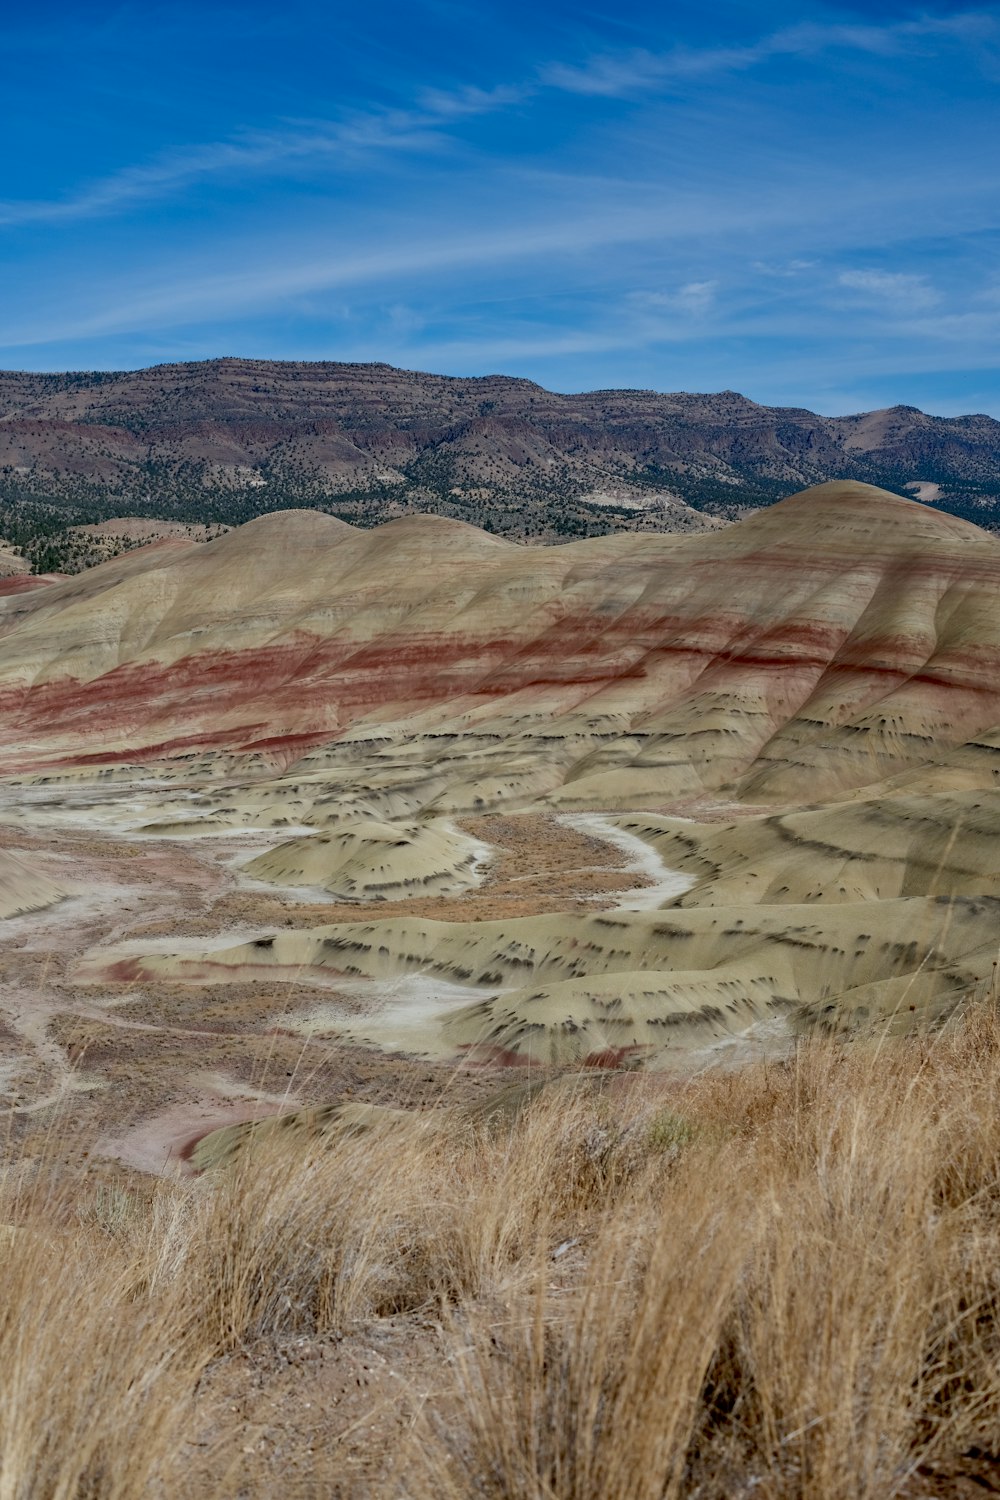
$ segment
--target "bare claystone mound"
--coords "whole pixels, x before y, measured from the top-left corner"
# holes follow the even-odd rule
[[[15,917],[47,908],[63,900],[69,893],[68,889],[35,869],[29,859],[12,851],[3,849],[0,853],[0,919]]]
[[[995,897],[709,907],[637,913],[567,914],[492,922],[462,923],[399,918],[271,935],[249,943],[215,950],[122,957],[94,953],[81,968],[84,981],[213,985],[236,980],[295,982],[310,974],[335,984],[352,978],[380,982],[410,971],[428,976],[442,988],[462,985],[479,991],[483,999],[442,1013],[438,1054],[471,1055],[478,1060],[610,1065],[633,1061],[669,1065],[677,1054],[743,1032],[756,1022],[799,1013],[836,1024],[848,1015],[897,1017],[904,1024],[937,1018],[963,996],[985,993],[996,957],[1000,899]],[[370,1039],[363,1025],[352,1034]]]
[[[654,846],[671,866],[693,875],[693,888],[678,898],[681,906],[807,902],[879,901],[916,896],[1000,896],[1000,862],[996,857],[1000,832],[1000,806],[991,794],[978,791],[904,794],[834,804],[714,826],[703,826],[655,816],[623,817],[620,824]]]
[[[382,823],[371,819],[346,822],[329,833],[308,835],[282,844],[245,865],[245,872],[262,881],[291,886],[319,887],[330,895],[349,900],[381,900],[457,894],[478,884],[480,860],[489,853],[446,821]]]

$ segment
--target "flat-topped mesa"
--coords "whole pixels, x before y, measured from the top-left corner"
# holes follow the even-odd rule
[[[263,496],[275,473],[309,497],[354,508],[366,519],[383,518],[420,502],[451,511],[456,498],[515,534],[553,535],[568,517],[585,526],[596,519],[587,496],[618,484],[635,500],[664,489],[692,502],[752,504],[830,476],[920,483],[930,470],[956,504],[984,501],[994,520],[1000,495],[1000,424],[988,416],[937,417],[906,407],[831,418],[796,407],[769,408],[733,391],[710,393],[602,390],[564,394],[510,376],[451,377],[375,364],[275,361],[225,358],[131,371],[54,374],[0,371],[0,464],[18,496],[25,467],[49,505],[72,507],[89,489],[97,506],[106,506],[109,484],[125,510],[160,503],[174,515],[178,488],[194,463],[202,465],[200,492],[221,520],[234,521]]]
[[[5,599],[0,606],[0,708],[5,728],[0,773],[24,775],[224,753],[229,775],[241,757],[324,755],[326,767],[352,767],[346,793],[371,806],[356,747],[370,731],[381,740],[382,798],[408,776],[407,814],[545,801],[565,806],[656,807],[713,789],[766,802],[831,795],[905,774],[953,775],[974,786],[993,777],[991,733],[1000,729],[1000,542],[966,523],[853,480],[817,486],[723,531],[697,535],[620,535],[553,547],[513,545],[456,520],[410,515],[366,532],[314,511],[276,511],[207,543],[172,542],[134,551],[81,575]]]

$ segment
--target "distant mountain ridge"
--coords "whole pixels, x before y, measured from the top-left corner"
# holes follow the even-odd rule
[[[231,525],[283,507],[318,507],[365,526],[417,509],[455,516],[506,536],[551,539],[621,530],[698,530],[738,516],[806,485],[838,477],[861,480],[920,498],[992,529],[1000,529],[1000,422],[982,414],[941,419],[907,406],[829,419],[803,409],[764,407],[735,392],[700,394],[621,390],[558,394],[515,376],[446,377],[369,364],[283,362],[227,358],[126,372],[0,373],[0,536],[34,550],[37,565],[47,544],[68,526],[130,514]]]

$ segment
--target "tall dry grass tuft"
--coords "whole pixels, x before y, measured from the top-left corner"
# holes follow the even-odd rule
[[[7,1500],[131,1500],[140,1495],[170,1494],[168,1472],[190,1426],[195,1390],[203,1362],[196,1344],[185,1334],[185,1319],[175,1301],[167,1305],[137,1302],[130,1289],[131,1257],[94,1229],[54,1227],[28,1214],[17,1227],[6,1225],[0,1239],[0,1495]]]
[[[698,1152],[677,1171],[677,1181],[687,1183],[693,1213],[677,1218],[672,1193],[662,1197],[650,1179],[596,1232],[585,1270],[577,1285],[554,1282],[551,1256],[536,1268],[531,1295],[509,1309],[504,1323],[483,1326],[463,1315],[451,1319],[451,1353],[460,1423],[451,1412],[439,1418],[423,1473],[423,1494],[503,1496],[515,1500],[554,1495],[566,1500],[656,1500],[681,1493],[687,1452],[702,1421],[701,1397],[746,1256],[746,1238],[731,1234],[730,1212],[720,1213],[713,1197],[693,1188],[714,1161]],[[756,1209],[736,1182],[732,1210],[751,1234]]]
[[[995,1014],[980,1013],[950,1035],[877,1047],[807,1043],[789,1066],[760,1066],[691,1084],[680,1103],[694,1132],[679,1161],[651,1168],[607,1215],[574,1292],[551,1288],[551,1263],[537,1275],[531,1309],[513,1307],[501,1329],[466,1318],[451,1325],[455,1404],[462,1418],[432,1421],[425,1444],[422,1494],[515,1496],[527,1499],[759,1494],[803,1500],[874,1500],[908,1492],[918,1472],[956,1464],[966,1452],[1000,1453],[1000,1157],[1000,1030]]]
[[[572,1218],[597,1190],[606,1206],[628,1171],[613,1160],[585,1093],[563,1090],[527,1111],[514,1125],[473,1124],[443,1111],[365,1131],[295,1143],[273,1134],[241,1152],[230,1167],[184,1187],[162,1187],[143,1235],[139,1258],[154,1289],[182,1282],[207,1350],[217,1353],[262,1336],[343,1328],[364,1320],[495,1295],[526,1275],[536,1247]]]
[[[515,1116],[470,1117],[444,1108],[360,1133],[300,1141],[278,1130],[200,1180],[151,1182],[148,1193],[106,1188],[85,1204],[37,1184],[33,1193],[2,1189],[0,1246],[0,1500],[116,1500],[139,1495],[216,1497],[273,1493],[274,1471],[258,1471],[239,1401],[215,1408],[207,1394],[218,1371],[237,1381],[244,1352],[257,1350],[253,1390],[266,1388],[267,1352],[295,1340],[349,1339],[390,1326],[411,1406],[423,1413],[408,1441],[382,1409],[355,1408],[351,1441],[392,1450],[393,1460],[347,1490],[329,1412],[297,1417],[326,1435],[301,1449],[298,1493],[529,1500],[659,1500],[767,1495],[770,1500],[869,1500],[915,1496],[1000,1450],[1000,1018],[986,1006],[937,1036],[847,1045],[826,1038],[802,1043],[794,1059],[678,1083],[630,1078],[546,1088]],[[433,1369],[407,1363],[407,1328],[436,1350]]]
[[[950,1227],[934,1212],[934,1136],[920,1100],[891,1088],[876,1088],[863,1060],[842,1095],[809,1087],[813,1103],[807,1122],[800,1122],[794,1150],[781,1150],[755,1163],[754,1189],[764,1211],[757,1242],[731,1311],[729,1384],[744,1408],[742,1426],[772,1487],[794,1494],[863,1497],[890,1494],[911,1461],[919,1418],[927,1402],[925,1367],[941,1272],[950,1264]]]

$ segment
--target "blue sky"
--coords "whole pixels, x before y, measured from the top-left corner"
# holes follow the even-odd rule
[[[758,400],[838,413],[903,402],[944,414],[1000,408],[1000,4],[980,5],[676,3],[540,0],[535,5],[456,0],[171,4],[41,3],[7,8],[0,24],[0,82],[6,142],[0,191],[0,365],[9,369],[121,368],[231,354],[270,358],[376,360],[452,374],[513,373],[565,391],[610,387],[742,391]]]

